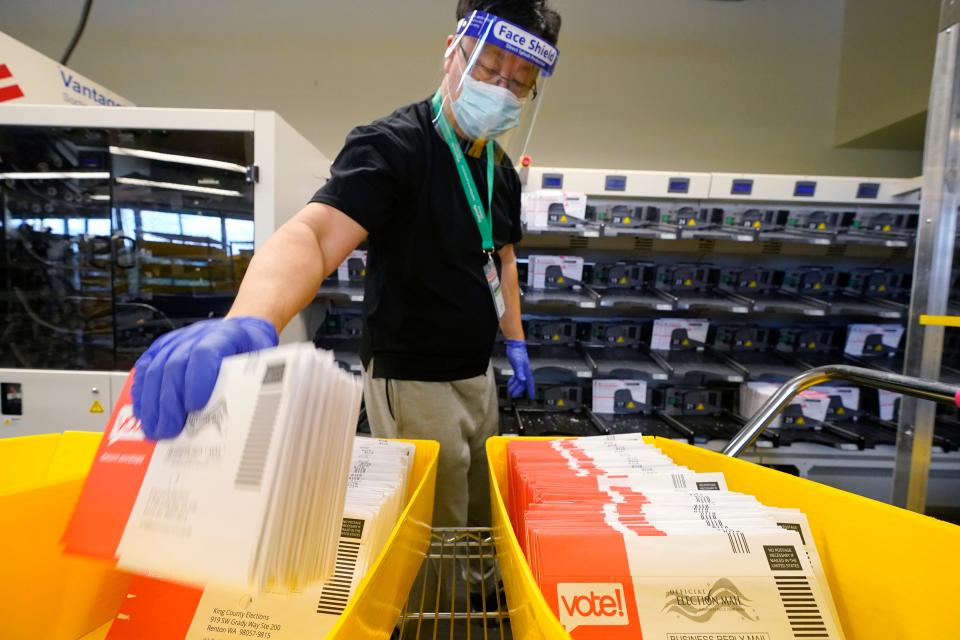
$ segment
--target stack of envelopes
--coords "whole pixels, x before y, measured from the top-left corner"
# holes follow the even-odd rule
[[[639,638],[660,640],[764,638],[843,638],[824,572],[805,517],[799,510],[767,508],[750,495],[728,491],[723,473],[697,473],[676,464],[658,448],[630,435],[544,441],[516,440],[508,444],[510,518],[535,580],[558,618],[575,639]]]
[[[146,441],[132,412],[128,384],[117,404],[64,541],[69,551],[116,559],[120,569],[199,584],[217,584],[247,590],[295,591],[333,575],[362,388],[359,378],[341,371],[329,352],[319,351],[309,344],[298,344],[225,358],[207,407],[190,415],[180,436],[158,442]]]

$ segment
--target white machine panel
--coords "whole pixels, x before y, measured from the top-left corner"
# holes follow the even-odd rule
[[[554,189],[581,192],[596,196],[602,195],[630,197],[680,199],[703,199],[708,197],[710,190],[711,175],[707,173],[648,171],[635,171],[592,169],[552,168],[531,168],[521,171],[521,176],[527,171],[526,190]]]
[[[123,372],[92,372],[16,369],[0,369],[0,437],[9,437],[63,432],[67,430],[100,431],[104,429],[115,399],[122,388],[127,374]]]
[[[645,171],[628,171],[612,169],[555,168],[520,168],[525,191],[530,192],[546,189],[584,192],[593,197],[664,199],[752,202],[788,202],[798,204],[846,204],[868,206],[916,206],[919,202],[919,191],[916,179],[787,175]]]
[[[713,173],[709,199],[714,200],[795,202],[809,202],[864,205],[917,204],[917,192],[904,196],[904,181],[900,179],[848,177],[772,175],[768,174],[727,174]]]

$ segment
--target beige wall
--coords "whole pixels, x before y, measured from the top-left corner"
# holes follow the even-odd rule
[[[920,165],[919,152],[837,149],[834,144],[844,6],[841,0],[749,0],[734,3],[691,0],[555,0],[564,16],[559,73],[551,80],[530,151],[539,165],[866,175],[917,175]],[[438,82],[444,34],[451,28],[454,0],[354,1],[349,3],[240,0],[166,0],[161,3],[97,0],[88,30],[70,65],[142,105],[275,109],[329,155],[334,156],[350,127],[388,112],[398,104],[427,96]],[[4,0],[0,6],[0,29],[56,58],[61,53],[76,15],[64,15],[62,0]]]
[[[840,77],[836,140],[838,144],[852,143],[858,146],[922,147],[923,115],[927,109],[941,0],[846,0],[845,22]],[[907,130],[910,135],[896,135]]]

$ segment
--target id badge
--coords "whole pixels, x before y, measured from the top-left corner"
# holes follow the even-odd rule
[[[484,274],[492,296],[497,314],[498,320],[502,318],[505,313],[506,308],[501,286],[494,261],[492,256],[488,256],[487,261],[484,266]]]

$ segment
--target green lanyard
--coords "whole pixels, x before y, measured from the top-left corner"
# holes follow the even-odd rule
[[[492,203],[494,179],[493,141],[488,141],[486,146],[487,166],[488,206],[485,210],[459,142],[451,124],[441,110],[442,102],[441,92],[439,91],[433,96],[433,109],[438,121],[440,133],[452,153],[460,180],[472,214],[477,225],[482,239],[482,249],[489,254],[494,250],[492,234]]]

